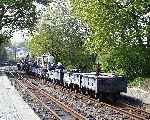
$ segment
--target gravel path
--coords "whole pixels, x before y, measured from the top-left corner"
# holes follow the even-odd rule
[[[40,120],[39,118],[32,110],[23,100],[19,95],[19,93],[15,90],[13,86],[11,86],[11,84],[7,77],[3,75],[4,76],[0,76],[0,120]]]
[[[122,93],[122,94],[130,97],[135,99],[136,102],[137,100],[137,102],[141,107],[142,108],[146,110],[148,112],[150,112],[150,92],[148,92],[139,88],[135,87],[131,88],[128,88],[127,93]]]

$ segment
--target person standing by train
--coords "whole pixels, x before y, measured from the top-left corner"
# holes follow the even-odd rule
[[[54,69],[58,66],[57,65],[53,63],[49,63],[48,68],[50,71],[52,70],[56,70]]]
[[[99,76],[101,72],[101,64],[98,63],[96,66],[96,76]]]
[[[61,70],[65,69],[65,68],[59,61],[56,67],[56,69],[60,69]]]
[[[17,66],[18,70],[21,70],[21,64],[19,60],[17,63]]]
[[[56,67],[56,69],[59,69],[60,71],[60,84],[63,85],[63,81],[64,73],[63,71],[65,68],[59,61]]]
[[[30,64],[29,59],[29,53],[25,58],[24,65],[25,63],[25,71],[28,75],[29,73],[30,66],[29,62]]]

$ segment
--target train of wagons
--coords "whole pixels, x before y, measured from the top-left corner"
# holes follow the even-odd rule
[[[18,63],[21,65],[18,65],[18,69],[29,73],[37,77],[41,77],[55,84],[58,84],[70,89],[73,90],[77,91],[83,94],[87,94],[93,97],[95,97],[101,100],[106,98],[107,96],[107,99],[116,100],[122,91],[123,92],[127,93],[127,77],[123,76],[118,76],[112,73],[100,73],[97,77],[96,72],[85,73],[81,73],[79,70],[75,69],[69,71],[65,70],[63,65],[59,63],[57,64],[58,65],[54,64],[54,57],[50,55],[46,54],[45,55],[41,55],[41,56],[36,58],[36,60],[32,61],[24,60],[24,62]]]

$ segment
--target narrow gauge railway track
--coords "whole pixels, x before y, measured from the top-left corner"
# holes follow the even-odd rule
[[[16,81],[18,82],[23,86],[24,83],[24,88],[25,87],[29,89],[31,89],[27,91],[31,93],[29,94],[34,94],[37,98],[43,101],[44,104],[45,102],[45,106],[48,110],[49,108],[51,112],[60,120],[85,120],[86,118],[82,116],[78,113],[72,110],[68,107],[51,96],[46,93],[41,89],[40,89],[32,84],[31,82],[27,81],[26,85],[25,82],[23,83],[19,82],[21,81]]]
[[[122,113],[128,114],[128,116],[134,119],[146,120],[150,120],[150,113],[136,107],[123,103],[118,103],[116,104],[112,103],[114,104],[110,103],[110,104],[102,102],[98,102],[96,99],[88,97],[88,96],[83,95],[84,97],[84,101],[88,100],[95,101],[93,102],[101,105],[99,106],[103,105],[101,106],[107,106],[119,111],[124,112]],[[82,95],[80,94],[78,93],[78,95]]]
[[[17,82],[18,85],[23,88],[22,89],[25,89],[23,90],[24,92],[26,91],[28,95],[28,96],[25,96],[27,99],[29,96],[32,97],[34,101],[39,102],[39,104],[35,106],[38,107],[38,105],[40,105],[40,108],[41,108],[41,106],[44,107],[43,109],[45,109],[46,112],[47,112],[48,116],[51,117],[48,119],[61,120],[62,119],[36,96],[33,93],[27,89],[27,87],[26,87],[21,82],[17,80],[16,82]],[[41,111],[42,113],[43,111]],[[24,90],[26,90],[24,91]],[[20,90],[20,89],[19,89]]]
[[[90,103],[96,104],[94,103],[96,103],[101,106],[107,106],[119,111],[124,112],[122,113],[128,114],[128,116],[134,119],[134,118],[137,119],[146,120],[150,120],[150,113],[145,111],[144,110],[130,105],[123,103],[111,104],[113,103],[107,104],[109,103],[100,102],[95,99],[90,97],[90,96],[83,95],[79,93],[72,92],[69,94],[78,94],[78,96],[84,96],[80,98],[82,98],[84,102],[89,102],[89,99],[91,101]]]
[[[91,104],[95,105],[93,104],[97,104],[97,107],[103,107],[105,106],[110,107],[115,110],[118,111],[122,112],[123,113],[129,117],[133,119],[146,120],[150,120],[150,113],[136,107],[123,103],[112,104],[112,103],[110,104],[102,102],[99,102],[99,101],[95,99],[90,97],[90,96],[83,95],[79,93],[75,93],[75,91],[70,91],[69,95],[70,94],[71,95],[78,96],[81,100],[82,98],[82,102]],[[59,86],[58,85],[59,89],[62,89],[62,88],[63,87]],[[64,92],[67,92],[66,89],[64,89],[63,88]]]
[[[140,116],[145,119],[148,120],[150,120],[150,113],[145,111],[144,110],[130,105],[123,103],[118,103],[118,105],[114,105],[118,107],[119,107],[123,110],[135,115]]]
[[[97,104],[97,106],[98,108],[106,106],[106,107],[110,107],[114,110],[116,111],[120,111],[122,113],[126,115],[130,118],[135,120],[139,119],[137,120],[150,120],[150,113],[147,112],[141,109],[134,107],[130,105],[121,103],[117,104],[110,104],[102,102],[98,102],[97,100],[84,95],[78,94],[80,93],[76,93],[73,91],[69,91],[69,92],[68,94],[68,90],[67,90],[62,87],[58,85],[53,86],[53,84],[48,84],[51,86],[49,87],[54,87],[56,89],[58,87],[61,93],[61,90],[67,94],[73,95],[76,96],[77,99],[79,96],[80,101],[81,99],[83,103],[95,104]],[[48,90],[47,91],[48,93]]]
[[[42,88],[44,91],[45,89],[47,93],[53,89],[50,88],[53,88],[58,91],[62,92],[63,89],[63,93],[64,92],[73,96],[76,96],[76,99],[80,99],[80,101],[84,102],[82,103],[86,103],[89,102],[87,103],[94,105],[92,106],[96,105],[98,108],[105,107],[103,106],[108,107],[109,107],[113,109],[115,111],[120,111],[118,112],[125,114],[123,115],[128,116],[128,118],[135,120],[150,120],[150,113],[147,112],[141,109],[131,106],[127,104],[119,103],[118,105],[103,103],[104,102],[99,102],[95,99],[89,97],[78,93],[78,94],[73,91],[74,92],[69,91],[69,94],[68,91],[68,90],[61,87],[62,86],[52,84],[51,82],[48,86],[50,86],[49,89],[49,90],[44,88],[43,86]],[[42,86],[41,83],[38,83],[42,81],[38,81],[34,79],[34,80],[32,78],[32,82],[35,81],[33,82],[37,85]]]

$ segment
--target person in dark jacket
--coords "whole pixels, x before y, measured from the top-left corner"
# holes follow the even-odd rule
[[[61,69],[61,70],[65,69],[63,65],[59,62],[58,63],[56,69]]]
[[[53,63],[49,63],[48,69],[51,71],[51,70],[55,70],[55,69],[57,65]]]
[[[18,70],[21,70],[21,66],[20,63],[17,63],[17,66]]]
[[[101,64],[98,63],[96,66],[96,76],[99,76],[101,71]]]

